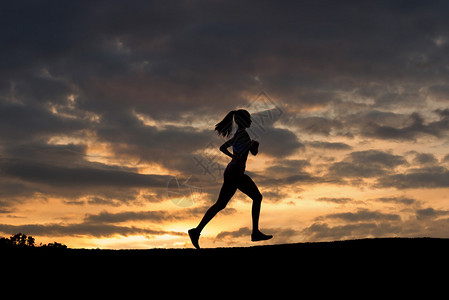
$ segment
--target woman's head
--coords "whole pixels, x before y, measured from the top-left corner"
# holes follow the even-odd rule
[[[247,110],[241,109],[237,110],[234,110],[230,112],[226,115],[222,121],[217,124],[216,123],[215,129],[218,133],[218,134],[223,136],[226,137],[230,135],[232,131],[232,124],[233,118],[239,128],[249,128],[251,124],[251,116],[250,114]]]

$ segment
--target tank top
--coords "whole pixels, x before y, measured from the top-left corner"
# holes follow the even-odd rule
[[[237,130],[234,136],[234,141],[232,146],[233,148],[233,153],[234,157],[229,164],[230,168],[236,169],[243,172],[246,167],[246,163],[251,143],[251,140],[248,134],[245,130]]]

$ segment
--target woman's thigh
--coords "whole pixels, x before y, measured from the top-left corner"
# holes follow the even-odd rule
[[[258,188],[254,182],[248,175],[244,174],[239,178],[239,179],[237,187],[238,189],[250,197],[250,198],[254,200],[258,199],[257,200],[261,199],[262,196]]]
[[[227,204],[231,199],[235,193],[237,189],[237,184],[232,180],[226,180],[226,177],[221,188],[218,199],[216,203],[221,206],[225,207]]]

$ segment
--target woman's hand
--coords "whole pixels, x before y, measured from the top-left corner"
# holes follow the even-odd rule
[[[251,143],[250,147],[250,151],[252,155],[256,156],[258,153],[259,143],[257,141],[253,140]]]

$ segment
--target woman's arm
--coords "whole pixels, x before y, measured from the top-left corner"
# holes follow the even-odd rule
[[[234,158],[233,154],[229,151],[228,150],[227,148],[231,146],[232,146],[232,145],[234,141],[234,137],[232,138],[226,142],[219,148],[221,152],[222,152],[226,155],[232,158]]]

